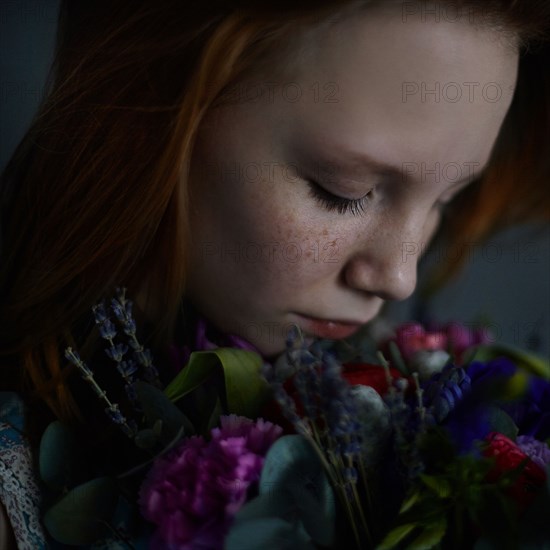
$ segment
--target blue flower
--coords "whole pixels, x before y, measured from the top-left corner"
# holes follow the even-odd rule
[[[471,380],[469,375],[461,368],[450,364],[439,373],[435,374],[424,387],[424,402],[425,406],[430,408],[437,422],[442,423],[454,409],[459,405],[471,388]]]
[[[478,361],[472,362],[467,368],[467,372],[471,379],[473,385],[494,383],[498,379],[502,380],[512,376],[517,372],[517,367],[508,357],[499,357],[497,358],[485,363]]]

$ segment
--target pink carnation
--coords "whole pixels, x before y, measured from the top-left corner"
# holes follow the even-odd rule
[[[448,339],[446,334],[442,331],[432,332],[427,332],[421,324],[411,322],[401,325],[396,331],[395,340],[403,357],[406,361],[410,361],[418,351],[422,351],[445,350],[447,347]]]
[[[210,442],[199,436],[189,437],[177,447],[155,461],[140,490],[140,506],[143,516],[158,527],[152,544],[152,548],[168,548],[182,550],[197,548],[205,549],[222,549],[224,537],[235,514],[246,501],[249,488],[258,481],[267,451],[272,444],[282,434],[282,428],[262,419],[255,421],[234,415],[221,417],[221,427],[212,430]]]
[[[410,322],[398,326],[394,339],[405,361],[410,362],[419,351],[451,351],[455,356],[456,362],[460,364],[465,350],[474,345],[485,344],[491,341],[490,335],[486,330],[479,328],[472,329],[460,323],[455,322],[449,323],[437,330],[428,331],[420,323]]]

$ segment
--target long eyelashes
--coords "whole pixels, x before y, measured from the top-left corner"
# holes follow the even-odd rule
[[[366,212],[366,206],[369,201],[370,193],[358,199],[350,199],[332,194],[316,182],[310,179],[306,180],[309,187],[309,193],[323,208],[330,212],[336,210],[339,214],[344,215],[349,213],[355,216],[364,215]]]

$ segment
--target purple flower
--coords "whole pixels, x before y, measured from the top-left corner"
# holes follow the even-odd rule
[[[547,444],[530,436],[524,435],[517,436],[516,442],[517,446],[536,463],[544,469],[550,462],[550,449]]]
[[[497,381],[501,381],[514,375],[517,371],[517,367],[511,360],[506,357],[499,357],[487,362],[483,362],[475,361],[469,364],[467,368],[467,372],[472,381],[472,386],[476,386],[479,384],[491,384]]]
[[[157,459],[140,490],[140,505],[143,516],[158,526],[153,542],[153,548],[204,549],[222,549],[224,537],[235,514],[246,501],[249,490],[259,479],[265,455],[272,444],[282,433],[282,428],[262,419],[255,421],[233,415],[221,417],[221,427],[211,430],[212,438],[208,443],[203,437],[195,436],[187,439],[168,454]]]

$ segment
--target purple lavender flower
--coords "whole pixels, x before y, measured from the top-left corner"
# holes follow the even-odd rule
[[[246,500],[250,487],[258,481],[267,451],[272,444],[282,434],[282,428],[262,419],[255,421],[233,415],[221,417],[221,427],[212,430],[210,443],[198,436],[190,437],[168,454],[157,459],[140,490],[140,505],[143,516],[158,526],[153,542],[152,548],[199,548],[222,549],[224,537],[235,514]]]
[[[439,373],[433,376],[424,388],[424,403],[431,408],[437,422],[442,422],[458,405],[470,390],[471,384],[470,376],[460,367],[449,365]]]
[[[550,449],[546,443],[527,435],[521,435],[517,437],[516,442],[517,446],[536,463],[544,469],[550,462]]]

